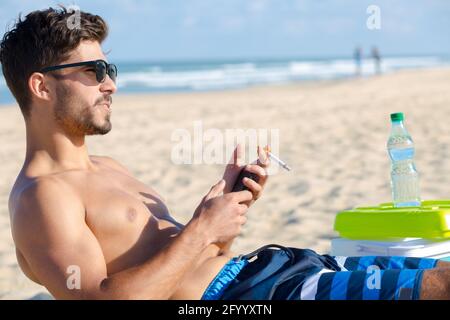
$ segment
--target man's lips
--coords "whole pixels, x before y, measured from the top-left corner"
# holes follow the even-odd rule
[[[108,110],[111,110],[111,104],[108,102],[104,102],[97,105],[101,106],[105,106]]]
[[[104,100],[99,102],[99,103],[95,104],[99,106],[104,106],[109,110],[111,111],[112,97],[110,96],[106,96],[108,97],[104,97]]]

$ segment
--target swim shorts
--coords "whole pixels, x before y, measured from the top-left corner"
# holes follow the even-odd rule
[[[401,257],[395,256],[374,256],[352,257],[320,255],[312,250],[287,247],[273,244],[262,247],[249,254],[233,258],[226,264],[209,285],[202,296],[202,300],[412,300],[419,299],[420,287],[424,270],[434,268],[438,260],[427,258]]]

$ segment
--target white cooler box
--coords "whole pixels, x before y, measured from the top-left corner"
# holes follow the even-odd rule
[[[450,240],[440,241],[432,241],[419,238],[407,238],[394,241],[353,240],[342,238],[337,238],[332,240],[331,247],[331,251],[330,255],[335,256],[394,256],[417,257],[426,257],[450,261]]]

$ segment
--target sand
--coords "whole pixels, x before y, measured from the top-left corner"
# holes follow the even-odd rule
[[[234,251],[245,252],[268,243],[308,248],[324,254],[330,250],[330,239],[339,236],[332,230],[336,212],[361,205],[372,205],[390,200],[389,165],[386,143],[390,128],[389,113],[401,111],[405,113],[407,126],[416,144],[416,164],[421,176],[421,194],[423,199],[449,199],[448,187],[450,180],[450,126],[446,123],[450,117],[450,69],[437,69],[404,71],[375,77],[290,85],[251,88],[240,90],[215,92],[142,95],[118,95],[114,98],[112,119],[113,129],[108,135],[87,137],[90,154],[111,156],[126,166],[138,179],[154,188],[164,197],[173,216],[182,223],[189,221],[197,204],[210,187],[221,178],[224,164],[212,164],[178,165],[171,160],[171,151],[177,143],[170,139],[176,129],[185,129],[193,135],[195,121],[202,121],[204,131],[215,128],[224,134],[226,129],[279,129],[279,156],[292,167],[292,172],[280,171],[270,177],[263,195],[248,212],[248,221],[240,237],[235,240]],[[7,202],[10,189],[23,162],[25,146],[25,136],[23,119],[17,106],[0,108],[0,133],[2,143],[0,157],[0,299],[44,299],[51,298],[44,288],[33,283],[23,275],[16,262],[14,245],[11,237]]]

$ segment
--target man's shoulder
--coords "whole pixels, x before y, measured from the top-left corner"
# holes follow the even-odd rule
[[[109,156],[105,156],[91,155],[90,158],[92,161],[96,161],[103,164],[108,166],[114,169],[131,176],[132,175],[130,171],[122,164],[118,161]]]
[[[41,176],[37,178],[31,179],[14,190],[13,191],[10,196],[10,213],[15,215],[19,214],[28,216],[36,212],[40,212],[40,209],[47,207],[51,207],[59,204],[72,205],[80,201],[73,187],[61,177],[50,175],[47,176]]]
[[[70,184],[60,177],[50,175],[37,178],[28,183],[15,193],[10,202],[10,222],[12,235],[17,251],[22,252],[26,248],[51,241],[65,234],[69,234],[74,230],[78,230],[79,223],[85,220],[85,209],[83,201],[75,190]]]
[[[16,190],[21,194],[31,194],[48,191],[46,190],[56,191],[62,188],[65,189],[70,187],[70,184],[65,180],[63,175],[50,174],[52,175],[44,175],[36,177],[30,179],[25,183],[22,184],[20,189]]]

